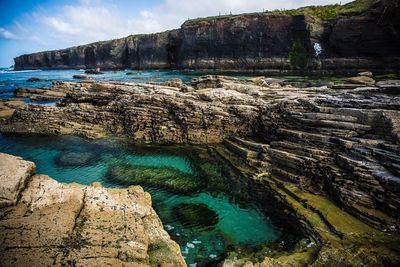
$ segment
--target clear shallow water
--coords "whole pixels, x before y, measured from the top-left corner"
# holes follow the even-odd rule
[[[243,195],[239,200],[233,193],[236,182],[224,175],[221,168],[212,157],[208,148],[204,146],[154,146],[129,144],[125,141],[114,139],[90,141],[75,137],[53,137],[20,135],[16,136],[0,134],[0,152],[21,156],[36,163],[38,173],[46,174],[61,182],[77,182],[83,184],[90,184],[97,181],[108,187],[123,187],[129,184],[140,184],[152,195],[153,205],[163,222],[165,228],[179,244],[188,264],[198,263],[198,266],[223,259],[226,252],[243,248],[247,249],[279,238],[282,231],[275,226],[256,202]],[[189,207],[189,216],[192,221],[182,220],[181,207]],[[115,180],[112,174],[116,172],[128,177],[134,176],[133,180]],[[172,173],[174,178],[166,179]],[[241,186],[239,191],[243,191],[245,187]],[[158,177],[156,181],[151,177]]]

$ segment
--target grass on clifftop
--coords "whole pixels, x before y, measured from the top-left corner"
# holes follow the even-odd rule
[[[276,10],[266,13],[274,15],[305,15],[310,16],[317,17],[321,19],[333,19],[342,16],[361,15],[380,0],[357,0],[344,5],[334,4],[336,5],[316,6],[311,6],[303,7],[298,9],[286,10]]]
[[[260,14],[289,16],[304,15],[315,17],[322,19],[333,19],[342,16],[361,15],[376,3],[380,2],[382,0],[355,0],[355,1],[342,5],[337,4],[333,5],[319,6],[308,6],[296,9],[284,10],[277,10],[271,11],[250,13],[246,14],[234,15],[227,15],[213,16],[202,18],[191,19],[186,21],[182,26],[193,26],[199,24],[204,24],[212,22],[217,20],[232,19],[240,18],[246,15],[251,15]]]

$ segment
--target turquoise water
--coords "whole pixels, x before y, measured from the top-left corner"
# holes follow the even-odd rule
[[[77,182],[83,184],[90,184],[97,181],[108,187],[125,187],[126,183],[122,184],[112,179],[109,173],[113,166],[128,166],[129,170],[139,170],[138,174],[143,182],[131,184],[141,184],[152,196],[153,206],[159,215],[166,229],[174,240],[180,244],[182,252],[188,264],[196,264],[202,266],[220,261],[225,257],[227,252],[255,248],[259,245],[279,239],[282,235],[282,230],[273,224],[266,210],[256,201],[248,197],[251,193],[246,192],[246,186],[235,181],[230,177],[224,174],[223,167],[212,157],[209,147],[203,146],[176,146],[136,145],[120,139],[111,139],[92,141],[70,136],[54,137],[23,135],[0,135],[0,152],[8,153],[21,156],[36,163],[38,173],[46,174],[61,182]],[[203,218],[201,214],[189,225],[182,222],[177,215],[173,207],[183,204],[199,204],[207,209],[211,214],[215,214],[215,225],[199,225]],[[187,191],[185,187],[170,186],[161,179],[159,184],[142,180],[149,173],[158,172],[161,168],[165,173],[172,172],[183,179],[191,179],[198,185],[195,190]],[[241,192],[240,196],[235,194],[237,191]],[[207,217],[205,223],[211,222]]]

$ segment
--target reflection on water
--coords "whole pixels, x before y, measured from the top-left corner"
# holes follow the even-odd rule
[[[77,182],[83,184],[90,184],[97,181],[108,187],[123,187],[129,184],[139,184],[151,193],[154,207],[171,237],[179,243],[183,254],[188,264],[195,263],[200,265],[219,260],[225,256],[226,252],[242,248],[250,248],[281,237],[282,230],[272,223],[267,210],[259,208],[266,205],[249,197],[255,192],[249,192],[250,185],[246,181],[238,182],[223,170],[223,164],[214,159],[209,146],[164,146],[134,145],[122,140],[112,139],[89,141],[75,137],[60,137],[0,135],[0,151],[24,157],[36,163],[38,173],[46,174],[61,182]]]

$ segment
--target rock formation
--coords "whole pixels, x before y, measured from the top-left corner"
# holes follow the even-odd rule
[[[124,135],[136,140],[159,143],[185,143],[202,144],[230,142],[230,147],[241,146],[227,140],[232,137],[258,138],[267,146],[262,157],[266,170],[277,177],[283,178],[305,189],[330,196],[359,218],[375,226],[394,230],[399,227],[400,175],[399,162],[400,112],[399,81],[378,82],[374,87],[366,86],[353,89],[332,89],[325,87],[298,88],[272,83],[262,78],[242,81],[232,78],[217,76],[206,76],[193,81],[192,86],[184,85],[182,89],[163,85],[147,84],[142,85],[116,82],[84,83],[63,82],[54,84],[68,89],[69,93],[54,107],[29,105],[14,112],[12,116],[0,125],[0,131],[7,132],[53,134],[73,134],[93,138],[103,137],[109,134]]]
[[[164,229],[159,218],[151,206],[151,196],[138,186],[133,186],[123,189],[104,189],[100,184],[96,183],[91,186],[59,183],[47,176],[34,174],[35,167],[33,163],[14,156],[0,153],[0,258],[1,266],[106,266],[186,266],[180,252],[179,246],[171,239]]]
[[[305,49],[309,59],[308,68],[313,71],[353,72],[366,69],[375,70],[398,71],[400,64],[399,14],[400,9],[394,0],[375,1],[368,9],[331,18],[320,18],[306,14],[292,15],[269,12],[205,18],[186,21],[179,29],[154,34],[132,35],[124,38],[100,42],[59,50],[43,52],[25,55],[15,58],[15,69],[39,69],[92,68],[99,67],[105,69],[163,69],[168,68],[264,70],[286,71],[291,69],[288,59],[289,52],[294,42],[300,42]],[[315,59],[313,46],[317,43],[322,47],[322,55]],[[358,0],[353,4],[362,6],[373,1]]]
[[[400,224],[399,212],[400,206],[400,146],[400,80],[375,81],[361,76],[346,80],[347,84],[317,87],[296,88],[280,80],[261,77],[245,80],[221,76],[206,76],[194,79],[190,85],[175,81],[159,84],[140,84],[116,82],[55,82],[52,86],[67,93],[56,106],[25,105],[9,113],[0,124],[0,131],[5,132],[50,134],[73,134],[91,138],[103,137],[111,134],[126,136],[134,140],[156,143],[183,143],[202,144],[223,143],[226,149],[215,151],[226,163],[248,178],[260,181],[279,196],[274,198],[292,206],[309,228],[319,246],[312,249],[312,256],[306,256],[324,266],[334,258],[337,264],[367,264],[379,266],[384,262],[398,263],[396,245]],[[393,233],[388,236],[363,224]],[[13,200],[12,196],[7,196],[6,201]],[[358,253],[349,255],[350,249]],[[88,187],[78,187],[87,192]],[[289,259],[284,257],[280,263],[285,262]],[[345,259],[337,256],[346,254]],[[272,266],[279,264],[273,260]]]

